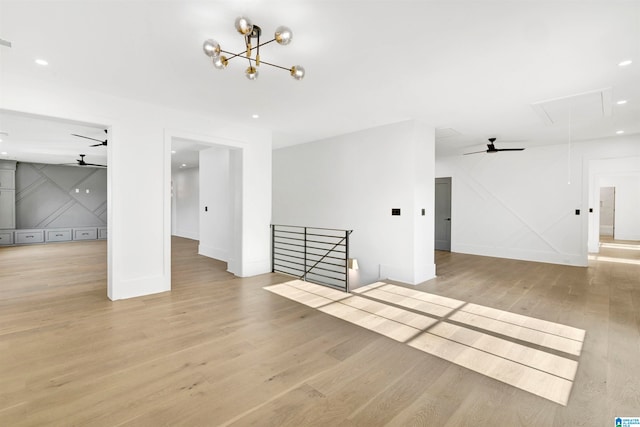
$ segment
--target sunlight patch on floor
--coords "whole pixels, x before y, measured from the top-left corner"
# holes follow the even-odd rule
[[[640,260],[635,259],[619,258],[610,257],[595,255],[590,255],[589,254],[588,259],[594,261],[607,262],[618,263],[631,264],[640,265]]]
[[[406,344],[414,348],[563,405],[567,404],[579,362],[570,357],[580,355],[586,331],[564,325],[398,286],[380,282],[356,289],[352,295],[333,289],[299,280],[294,280],[286,283],[264,287],[269,291]],[[566,357],[545,351],[545,347],[570,356]]]
[[[599,243],[600,247],[603,248],[619,249],[632,250],[640,251],[640,244],[618,243]]]

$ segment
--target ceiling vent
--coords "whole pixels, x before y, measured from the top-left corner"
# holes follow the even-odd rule
[[[554,124],[565,124],[578,121],[600,119],[612,115],[612,88],[602,89],[569,96],[536,102],[531,105],[534,110],[544,123],[551,125]]]

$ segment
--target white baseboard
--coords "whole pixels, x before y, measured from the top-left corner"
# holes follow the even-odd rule
[[[199,234],[196,232],[178,230],[174,233],[173,234],[174,236],[186,238],[194,240],[199,240]]]
[[[199,244],[198,249],[198,253],[201,255],[218,260],[226,262],[228,261],[228,255],[227,251],[222,249],[204,245]]]
[[[452,247],[452,252],[463,253],[467,254],[519,260],[537,262],[565,265],[586,267],[588,263],[587,255],[575,254],[570,254],[554,252],[549,252],[525,250],[520,250],[512,248],[501,248],[471,245],[458,244]]]
[[[108,293],[108,297],[112,300],[116,300],[125,299],[164,292],[171,290],[171,285],[170,278],[165,277],[165,275],[154,276],[132,279],[116,281],[116,283],[109,286]]]

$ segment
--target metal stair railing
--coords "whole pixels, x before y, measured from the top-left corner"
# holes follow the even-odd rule
[[[272,272],[284,273],[314,283],[349,292],[349,273],[348,269],[349,249],[349,236],[353,230],[347,230],[272,224]]]

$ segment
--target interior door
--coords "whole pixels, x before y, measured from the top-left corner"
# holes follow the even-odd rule
[[[451,251],[451,177],[435,178],[435,250]]]

